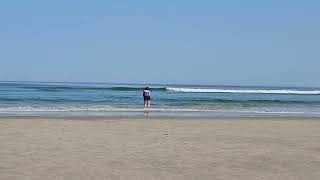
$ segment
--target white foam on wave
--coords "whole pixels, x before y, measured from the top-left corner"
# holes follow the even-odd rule
[[[193,109],[187,109],[169,108],[152,108],[148,109],[140,108],[119,108],[108,106],[102,106],[100,107],[10,107],[0,108],[0,113],[3,112],[142,112],[146,111],[157,112],[210,112],[214,110]]]
[[[92,115],[106,115],[112,113],[117,115],[125,113],[143,113],[147,112],[162,113],[176,113],[186,115],[196,113],[200,113],[205,116],[208,115],[218,115],[224,116],[233,115],[237,116],[246,115],[252,116],[257,115],[264,115],[262,114],[268,115],[272,114],[277,115],[283,114],[292,115],[299,115],[320,116],[319,112],[290,111],[286,110],[273,110],[275,111],[266,110],[260,109],[262,110],[246,110],[224,109],[195,109],[189,108],[191,109],[165,108],[153,108],[149,109],[139,108],[120,108],[105,106],[100,107],[59,107],[53,108],[55,107],[14,107],[0,108],[0,116],[5,115],[55,115],[59,116],[78,115],[83,116]]]
[[[263,89],[259,90],[250,90],[228,89],[214,89],[196,88],[175,88],[167,87],[169,88],[165,88],[169,91],[175,92],[194,93],[237,93],[256,94],[290,94],[309,95],[320,95],[320,90],[308,90],[310,91],[304,90],[267,90]]]

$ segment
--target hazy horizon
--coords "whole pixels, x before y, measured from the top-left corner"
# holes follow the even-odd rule
[[[110,84],[129,85],[141,85],[144,87],[145,85],[149,86],[166,85],[171,86],[169,85],[176,86],[174,85],[181,86],[211,86],[224,87],[222,86],[230,87],[234,86],[235,87],[280,87],[278,88],[285,87],[295,87],[300,88],[298,87],[304,88],[302,87],[311,88],[320,88],[320,86],[311,86],[287,85],[266,85],[246,84],[207,84],[187,83],[166,83],[168,84],[160,83],[152,83],[154,82],[149,83],[145,83],[125,82],[94,82],[74,81],[32,81],[16,80],[12,81],[8,80],[0,80],[0,83],[16,83],[14,82],[21,83],[58,83],[77,84]]]

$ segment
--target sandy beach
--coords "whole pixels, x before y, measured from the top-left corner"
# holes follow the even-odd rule
[[[0,180],[26,179],[39,180],[64,179],[68,180],[107,179],[186,179],[190,180],[221,179],[241,179],[245,180],[258,179],[272,180],[319,179],[320,175],[320,119],[275,119],[252,119],[227,118],[221,119],[117,119],[74,118],[70,119],[56,118],[0,118]]]

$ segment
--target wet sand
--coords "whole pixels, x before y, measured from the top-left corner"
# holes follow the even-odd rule
[[[189,180],[236,179],[250,180],[257,179],[273,180],[320,179],[320,119],[261,118],[257,119],[234,118],[214,119],[122,119],[69,118],[65,119],[59,118],[23,118],[0,118],[0,180],[11,180],[22,179],[43,180],[64,179],[68,180],[107,179],[147,179],[185,179]]]

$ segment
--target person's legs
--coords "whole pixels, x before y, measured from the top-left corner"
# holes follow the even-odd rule
[[[147,103],[147,107],[150,108],[151,106],[151,100],[148,100]]]
[[[144,108],[147,108],[148,104],[147,100],[144,100]]]

